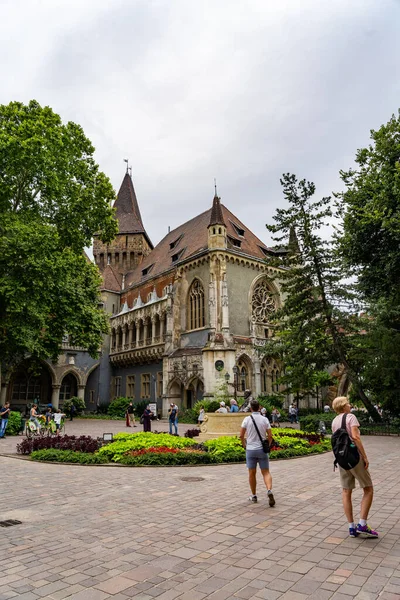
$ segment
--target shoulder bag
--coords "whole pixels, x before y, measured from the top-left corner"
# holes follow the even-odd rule
[[[256,423],[253,417],[253,415],[250,415],[258,435],[262,444],[263,451],[267,454],[269,453],[270,449],[269,443],[268,439],[263,439],[260,433]]]

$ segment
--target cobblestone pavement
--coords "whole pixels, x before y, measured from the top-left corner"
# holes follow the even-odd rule
[[[85,600],[124,599],[149,600],[255,599],[279,600],[352,600],[400,600],[400,499],[399,438],[366,438],[365,443],[370,457],[376,492],[370,523],[382,533],[379,539],[349,539],[340,501],[339,476],[332,471],[332,456],[328,454],[272,463],[276,507],[268,508],[265,492],[259,490],[259,504],[248,503],[247,473],[244,465],[170,468],[120,468],[39,464],[0,456],[1,480],[1,519],[21,519],[22,524],[0,530],[0,599],[35,600],[39,598]],[[188,477],[201,477],[202,481],[184,481]],[[357,489],[354,499],[359,500],[361,494]]]

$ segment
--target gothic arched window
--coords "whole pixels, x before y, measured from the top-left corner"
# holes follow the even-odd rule
[[[205,326],[205,302],[204,289],[201,283],[198,279],[195,279],[192,284],[189,291],[188,314],[188,329],[196,329],[201,328]]]
[[[250,389],[250,384],[249,369],[247,363],[242,359],[240,359],[237,364],[238,370],[238,382],[239,390],[244,392],[246,389]]]
[[[256,285],[253,292],[251,304],[251,318],[254,323],[268,323],[272,314],[275,312],[276,308],[275,300],[266,280],[261,280]]]
[[[268,393],[268,366],[265,360],[264,360],[261,365],[261,391],[264,395]]]

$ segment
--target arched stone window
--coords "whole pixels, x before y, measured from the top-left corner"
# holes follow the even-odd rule
[[[195,279],[190,287],[188,299],[188,330],[197,329],[205,326],[205,302],[204,289],[201,283],[198,279]]]
[[[277,365],[275,363],[272,368],[271,372],[272,392],[278,393],[279,391],[279,387],[278,380],[280,376],[280,372]]]
[[[269,322],[272,315],[276,309],[276,304],[272,293],[267,281],[263,279],[256,284],[253,291],[251,303],[251,318],[254,323],[264,324]]]
[[[244,359],[239,359],[237,364],[238,372],[237,378],[238,376],[238,382],[239,390],[244,392],[246,389],[250,389],[250,376],[249,369],[247,364]]]
[[[269,390],[268,389],[268,365],[266,361],[264,360],[261,365],[261,370],[260,368],[261,376],[261,391],[263,394],[267,394]]]

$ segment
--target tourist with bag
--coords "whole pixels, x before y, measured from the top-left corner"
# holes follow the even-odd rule
[[[256,478],[257,464],[259,465],[267,491],[269,506],[272,507],[276,504],[272,491],[272,477],[269,468],[269,453],[272,442],[272,437],[271,426],[269,420],[260,414],[260,403],[256,400],[251,400],[250,405],[251,414],[245,417],[241,426],[240,437],[242,444],[246,451],[246,464],[248,469],[250,490],[252,495],[248,498],[252,503],[257,503],[256,487],[257,483]]]
[[[342,498],[344,510],[349,526],[349,536],[354,537],[361,535],[377,538],[379,533],[371,529],[367,523],[368,514],[373,500],[373,485],[368,468],[369,462],[360,436],[359,423],[355,415],[351,413],[351,408],[347,397],[337,397],[332,404],[332,408],[338,414],[332,422],[332,430],[333,434],[331,440],[333,453],[335,457],[334,464],[334,469],[339,466],[340,479],[342,490]],[[355,487],[355,480],[363,490],[363,496],[361,502],[360,519],[357,527],[354,522],[352,500],[352,492]]]

